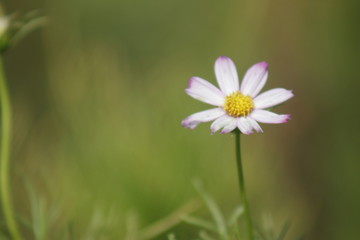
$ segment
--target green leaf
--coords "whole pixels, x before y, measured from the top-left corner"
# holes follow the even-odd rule
[[[233,212],[228,221],[228,225],[231,226],[235,225],[237,222],[240,216],[244,213],[244,209],[243,206],[238,206]]]
[[[294,238],[294,240],[303,240],[304,239],[304,235],[302,234]]]
[[[215,239],[209,235],[206,231],[200,231],[199,235],[202,240],[217,240]]]
[[[219,208],[216,203],[211,196],[207,194],[202,185],[200,181],[194,181],[194,185],[196,189],[202,198],[209,209],[216,224],[220,235],[222,239],[228,239],[228,235],[227,228],[224,218]]]
[[[291,225],[290,221],[289,221],[285,223],[282,228],[280,232],[278,238],[277,236],[277,240],[284,240],[285,238],[285,236],[289,229]]]
[[[210,222],[207,221],[200,218],[189,216],[185,216],[187,217],[183,217],[183,221],[189,224],[195,225],[195,226],[218,233],[218,232],[215,225]]]
[[[37,17],[28,21],[21,26],[15,33],[12,37],[11,40],[11,45],[15,45],[27,35],[37,29],[46,24],[47,20],[47,18],[45,17]]]
[[[172,233],[168,235],[168,240],[176,240],[176,238],[174,234]]]

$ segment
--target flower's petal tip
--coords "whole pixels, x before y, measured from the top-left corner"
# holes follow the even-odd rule
[[[190,77],[188,81],[187,87],[190,88],[194,81],[195,81],[196,77],[192,76],[194,77]]]
[[[213,126],[211,128],[210,126],[211,134],[212,135],[213,135],[217,132],[217,128],[216,130]]]
[[[227,134],[233,131],[236,127],[236,121],[234,124],[226,126],[220,131],[220,134]]]
[[[232,60],[229,57],[225,56],[220,56],[216,59],[215,63],[215,67],[216,65],[223,66],[225,65],[223,64],[234,64]]]
[[[241,131],[242,133],[246,135],[250,135],[254,133],[251,131]]]
[[[282,120],[281,119],[279,123],[286,123],[290,121],[291,119],[291,115],[289,114],[283,114],[282,116],[281,114]]]
[[[181,123],[182,127],[187,128],[188,126],[186,119],[182,120]]]
[[[214,108],[212,109],[211,109],[195,113],[191,115],[186,118],[181,122],[182,126],[186,128],[193,129],[199,125],[200,123],[207,122],[214,120],[224,115],[225,114],[223,110],[220,108]]]
[[[193,124],[192,125],[188,118],[184,118],[186,119],[182,120],[181,124],[184,128],[188,128],[188,129],[192,130],[197,126]]]
[[[261,128],[257,129],[254,130],[258,133],[263,133],[263,129]]]
[[[267,69],[269,64],[267,62],[263,61],[261,62],[260,62],[254,65]]]
[[[283,123],[287,123],[290,119],[291,121],[291,115],[290,114],[286,114],[284,115],[284,119]]]
[[[293,90],[288,90],[291,95],[290,99],[291,98],[294,97],[294,93]]]
[[[285,89],[283,89],[287,91],[285,92],[287,92],[289,96],[288,99],[292,98],[293,96],[294,98],[294,93],[292,89],[289,90]]]
[[[288,122],[290,119],[290,114],[281,114],[281,115],[265,110],[259,109],[255,109],[251,114],[251,118],[258,122],[272,124],[279,124]]]
[[[226,56],[219,56],[216,60],[216,61],[221,60],[230,60],[230,58]]]

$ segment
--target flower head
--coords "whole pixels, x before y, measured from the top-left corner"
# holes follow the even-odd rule
[[[281,88],[277,88],[269,90],[260,94],[259,93],[266,83],[268,74],[268,64],[265,62],[261,62],[254,65],[247,71],[240,86],[235,65],[231,59],[222,55],[215,61],[215,70],[216,78],[220,88],[219,89],[207,81],[198,77],[190,77],[188,84],[188,88],[184,91],[192,97],[198,100],[217,107],[193,114],[183,120],[182,125],[187,128],[193,129],[202,122],[214,121],[211,125],[211,130],[213,134],[221,129],[220,133],[228,133],[237,128],[244,134],[251,134],[254,132],[263,132],[258,122],[263,123],[275,124],[287,122],[290,118],[289,114],[278,115],[265,109],[275,106],[293,97],[292,91]]]

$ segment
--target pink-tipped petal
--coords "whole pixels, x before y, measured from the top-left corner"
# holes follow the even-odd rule
[[[249,118],[241,117],[237,119],[237,126],[242,133],[248,135],[252,134],[253,132],[253,128],[249,120],[247,119]]]
[[[282,103],[289,99],[293,97],[294,95],[292,91],[281,88],[275,88],[262,93],[256,97],[255,96],[254,102],[255,108],[258,109],[262,109],[272,107]]]
[[[221,56],[216,60],[215,65],[215,72],[218,84],[219,84],[221,90],[227,95],[237,91],[239,91],[239,81],[237,72],[236,67],[232,60],[230,58],[223,56]]]
[[[268,72],[268,64],[265,62],[261,62],[254,65],[249,69],[247,71],[244,77],[241,85],[240,92],[244,94],[244,95],[248,95],[252,97],[255,97],[261,90],[264,86],[267,80]]]
[[[189,116],[182,121],[182,126],[186,128],[193,129],[202,122],[208,122],[216,119],[226,114],[223,109],[219,108],[213,108],[215,109],[211,109],[200,112],[198,112]]]
[[[266,110],[256,109],[251,113],[251,118],[252,118],[257,121],[263,123],[275,124],[286,123],[290,119],[290,115],[288,114],[286,114],[280,115]]]
[[[221,129],[222,128],[226,126],[230,123],[234,121],[235,119],[227,115],[224,115],[218,118],[212,123],[210,128],[212,133],[214,133]]]
[[[184,90],[187,94],[196,99],[205,103],[212,105],[218,106],[222,106],[224,102],[224,94],[217,88],[213,85],[207,81],[198,77],[191,77],[188,82],[188,88]]]
[[[232,121],[231,121],[226,125],[224,127],[221,131],[220,134],[226,134],[234,130],[237,126],[237,119],[235,118],[233,118]]]
[[[263,131],[259,124],[253,119],[250,117],[247,118],[250,124],[255,131],[259,133],[261,132],[262,133]]]

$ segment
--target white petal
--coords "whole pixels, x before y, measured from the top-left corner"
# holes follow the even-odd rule
[[[219,133],[224,134],[228,133],[234,130],[237,126],[237,119],[233,118],[233,120],[226,125],[221,131],[221,132]]]
[[[242,82],[240,92],[244,94],[244,95],[248,95],[252,97],[255,97],[261,90],[264,86],[266,82],[268,74],[267,67],[268,69],[268,64],[265,62],[261,62],[254,65],[249,69],[248,70],[245,75]]]
[[[288,122],[289,118],[290,120],[290,116],[291,115],[287,114],[280,115],[266,110],[254,109],[250,116],[255,120],[262,123],[266,123],[275,124]]]
[[[262,128],[260,126],[255,120],[250,117],[247,118],[249,122],[253,129],[257,132],[263,132]]]
[[[226,126],[230,123],[236,120],[235,119],[235,118],[228,116],[229,115],[225,115],[218,118],[212,123],[210,128],[212,133],[214,133],[221,129],[222,128]]]
[[[241,117],[237,119],[237,125],[240,131],[244,134],[248,135],[253,133],[253,129],[252,125],[248,119],[249,118]]]
[[[193,129],[199,124],[202,122],[208,122],[216,119],[226,114],[222,108],[213,108],[215,109],[211,109],[200,112],[198,112],[189,116],[182,121],[182,126],[186,128]]]
[[[218,106],[222,106],[224,102],[224,94],[217,88],[213,85],[207,81],[198,77],[193,77],[189,79],[188,84],[188,88],[184,90],[187,94],[196,99],[203,102],[213,105]]]
[[[284,102],[294,96],[292,92],[292,91],[281,88],[276,88],[267,91],[257,96],[254,100],[254,104],[256,109],[262,109],[275,106],[283,102]]]
[[[223,56],[221,56],[216,60],[215,65],[215,72],[218,84],[219,84],[221,90],[227,95],[237,91],[239,91],[239,81],[237,72],[236,67],[232,60],[230,58]]]

